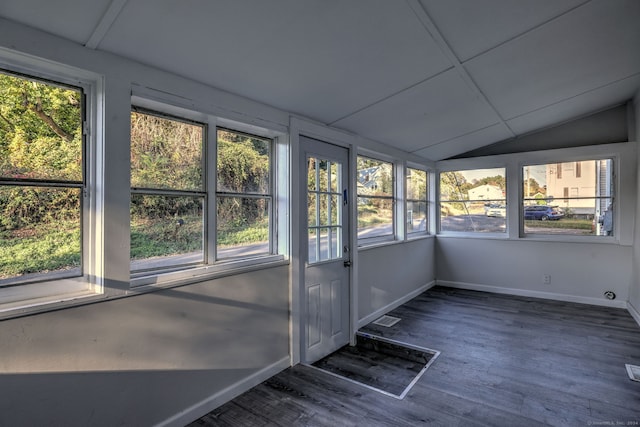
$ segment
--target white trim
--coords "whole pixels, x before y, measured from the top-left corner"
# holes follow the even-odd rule
[[[462,282],[447,281],[441,280],[436,280],[437,285],[454,288],[472,290],[494,293],[528,297],[545,299],[602,306],[618,308],[627,308],[627,302],[622,300],[616,301],[596,298],[546,292],[523,289],[518,289]]]
[[[301,154],[300,143],[301,136],[342,147],[348,150],[349,162],[349,171],[348,184],[349,194],[354,195],[355,181],[355,158],[353,146],[355,140],[355,136],[344,131],[292,115],[289,123],[290,153],[290,188],[291,202],[289,207],[291,213],[298,212],[306,208],[298,196],[301,191],[301,180],[306,183],[306,176],[300,168],[300,158]],[[301,360],[304,337],[304,326],[305,312],[303,295],[304,281],[304,263],[300,256],[292,256],[290,271],[290,325],[289,329],[290,343],[291,365],[298,364]],[[355,343],[355,323],[358,311],[357,304],[357,268],[351,267],[349,277],[350,289],[349,304],[350,334],[352,343]],[[292,214],[290,218],[291,235],[290,246],[291,254],[300,254],[300,230],[303,225],[300,221],[300,215]],[[352,264],[357,265],[357,248],[356,233],[353,228],[355,223],[355,209],[350,209],[350,225],[349,242]]]
[[[96,49],[111,28],[114,23],[127,2],[127,0],[112,0],[109,6],[88,40],[85,44],[85,47],[92,49]]]
[[[630,303],[632,302],[627,301],[626,303],[626,307],[630,314],[634,319],[639,326],[640,326],[640,312]]]
[[[432,281],[428,283],[383,307],[366,316],[358,321],[358,329],[363,327],[385,314],[409,301],[422,293],[436,285],[436,281]]]
[[[165,426],[171,426],[182,427],[203,416],[220,406],[268,379],[289,367],[290,358],[288,355],[278,361],[225,388],[205,399],[189,407],[167,419],[157,424],[156,427]]]
[[[81,196],[81,236],[82,275],[60,279],[57,273],[39,273],[32,276],[43,281],[16,281],[14,286],[0,288],[0,318],[3,319],[62,308],[72,305],[95,301],[97,297],[102,298],[104,291],[104,265],[102,261],[104,256],[103,239],[104,227],[101,208],[104,196],[103,188],[104,112],[104,76],[87,70],[0,47],[0,67],[11,73],[25,74],[20,79],[45,79],[44,85],[54,85],[60,84],[82,89],[86,102],[84,106],[85,120],[82,126],[86,136],[83,146],[82,160],[85,166],[83,177],[89,197]]]
[[[426,371],[435,361],[441,353],[440,351],[434,350],[424,347],[418,346],[403,342],[394,340],[387,338],[366,333],[358,333],[359,336],[372,340],[376,340],[390,344],[404,347],[419,351],[434,354],[421,370],[410,382],[403,390],[400,394],[394,394],[390,392],[364,383],[340,374],[309,364],[302,364],[305,366],[314,369],[357,385],[399,400],[403,400],[404,398],[412,388],[420,379]]]

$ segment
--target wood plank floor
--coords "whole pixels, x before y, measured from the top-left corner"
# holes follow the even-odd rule
[[[435,287],[390,313],[403,319],[391,328],[369,325],[362,330],[411,344],[441,351],[440,355],[402,401],[301,365],[290,368],[245,393],[190,425],[194,426],[405,426],[428,425],[457,426],[535,426],[640,425],[640,383],[629,380],[625,370],[625,363],[640,365],[640,328],[626,310],[439,287]]]

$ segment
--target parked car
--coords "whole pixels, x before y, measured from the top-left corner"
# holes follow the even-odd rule
[[[540,205],[535,205],[531,206],[524,206],[524,220],[557,220],[563,217],[564,215],[561,209],[556,206]]]
[[[506,218],[506,206],[504,205],[493,204],[485,208],[485,213],[487,217],[488,217]]]

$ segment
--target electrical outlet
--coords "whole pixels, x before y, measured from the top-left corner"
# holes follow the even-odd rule
[[[551,284],[551,276],[549,274],[545,274],[544,276],[543,274],[543,284]]]

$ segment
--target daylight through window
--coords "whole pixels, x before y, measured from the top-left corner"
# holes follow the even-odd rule
[[[406,168],[406,210],[407,234],[419,233],[423,233],[427,231],[427,190],[428,186],[427,177],[427,171],[411,168]]]
[[[87,205],[85,187],[84,140],[83,133],[84,97],[81,89],[0,71],[0,288],[17,284],[83,275],[83,210]]]
[[[523,167],[523,207],[524,233],[529,234],[593,235],[602,236],[613,235],[614,223],[613,159],[600,159],[536,165],[527,165]]]
[[[366,157],[358,156],[357,161],[357,201],[358,239],[392,239],[394,235],[394,171],[392,163]]]
[[[131,114],[131,271],[163,269],[190,264],[203,263],[205,259],[204,237],[206,196],[203,170],[205,125],[142,110],[134,110]]]
[[[504,168],[495,168],[491,169],[482,169],[440,172],[440,230],[447,232],[484,232],[505,233],[507,213],[506,206],[506,174]]]
[[[248,257],[272,254],[270,230],[270,223],[272,216],[273,194],[271,172],[273,141],[271,140],[230,130],[219,128],[217,132],[217,189],[216,193],[217,205],[217,259]]]

